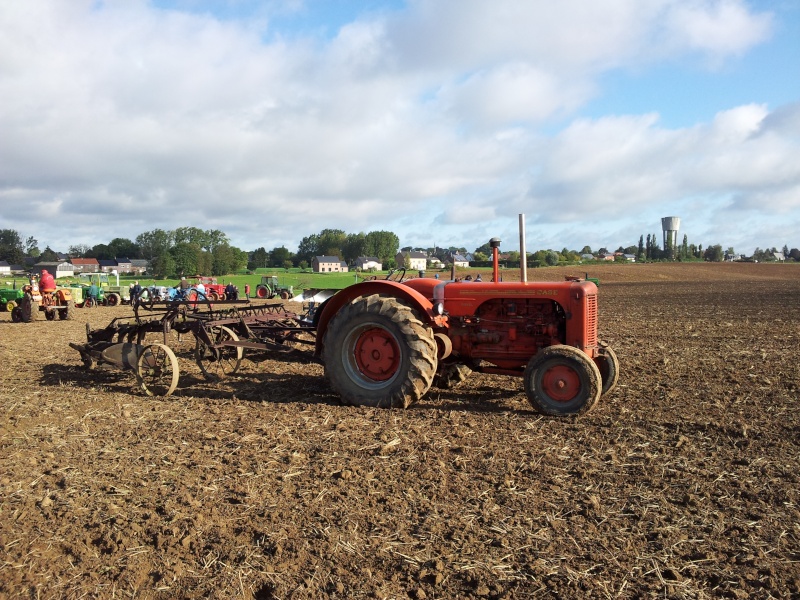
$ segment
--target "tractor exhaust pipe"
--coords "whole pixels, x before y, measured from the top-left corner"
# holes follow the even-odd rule
[[[489,243],[492,250],[493,275],[492,282],[499,282],[499,248],[501,241],[499,238],[491,238]]]
[[[519,215],[519,225],[520,247],[520,272],[521,282],[527,282],[527,261],[525,241],[525,215],[521,212]]]

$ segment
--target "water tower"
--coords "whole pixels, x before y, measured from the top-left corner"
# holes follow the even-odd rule
[[[663,247],[665,251],[668,248],[676,249],[677,245],[678,231],[680,227],[680,217],[671,216],[662,218],[663,242]]]

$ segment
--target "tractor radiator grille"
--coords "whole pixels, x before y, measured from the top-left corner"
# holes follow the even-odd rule
[[[587,305],[586,322],[587,332],[587,346],[592,347],[596,347],[598,340],[597,332],[598,328],[598,319],[597,294],[591,294],[586,297]]]

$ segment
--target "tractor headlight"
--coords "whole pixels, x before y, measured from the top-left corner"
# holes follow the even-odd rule
[[[436,315],[440,316],[444,314],[444,306],[442,302],[436,301],[433,306],[433,310]]]

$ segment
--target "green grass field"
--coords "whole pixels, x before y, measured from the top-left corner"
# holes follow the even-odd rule
[[[217,281],[224,285],[230,281],[239,288],[240,292],[244,292],[245,286],[249,284],[252,294],[264,275],[274,275],[278,277],[279,284],[292,286],[296,292],[308,289],[341,289],[375,275],[379,277],[385,277],[388,272],[370,273],[313,273],[308,270],[304,272],[299,269],[292,269],[288,271],[281,269],[258,269],[254,275],[234,274],[217,277]],[[119,278],[122,285],[138,280],[142,286],[149,286],[154,284],[166,286],[176,286],[179,280],[175,279],[157,280],[145,277],[126,277]]]

